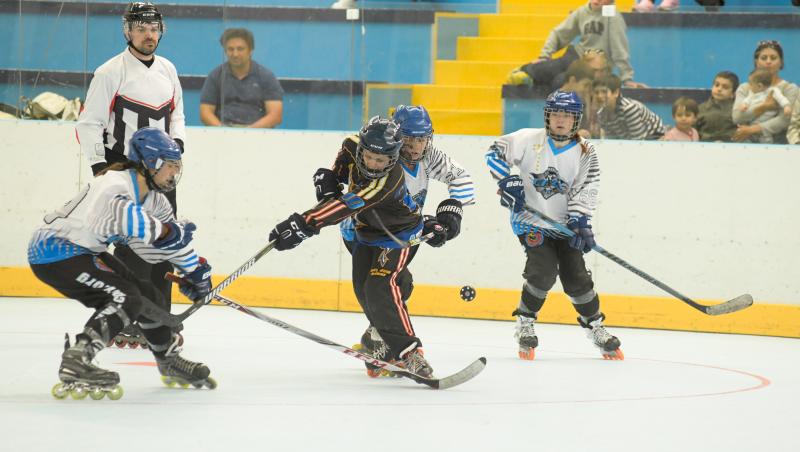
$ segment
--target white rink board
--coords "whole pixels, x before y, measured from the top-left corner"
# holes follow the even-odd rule
[[[800,148],[787,146],[609,141],[597,143],[602,171],[600,207],[593,225],[599,244],[692,298],[719,300],[750,292],[758,302],[800,304],[799,236],[794,232],[800,222],[800,202],[794,180],[800,161]],[[303,211],[316,203],[311,178],[317,167],[330,167],[346,132],[317,132],[189,128],[184,175],[178,190],[179,216],[197,222],[196,246],[220,275],[230,272],[262,246],[271,227],[294,211]],[[44,213],[67,201],[82,182],[89,180],[87,165],[81,161],[72,123],[0,121],[1,151],[5,170],[0,185],[0,202],[4,220],[0,224],[0,266],[26,266],[26,242]],[[478,204],[466,210],[462,235],[451,245],[417,254],[414,265],[415,283],[511,289],[520,287],[523,255],[507,224],[507,215],[497,202],[496,186],[485,169],[483,157],[493,137],[435,136],[436,145],[461,162],[471,172],[476,183]],[[330,228],[292,252],[270,255],[249,271],[252,275],[317,279],[349,279],[350,265],[335,228]],[[661,291],[595,253],[586,256],[599,292],[633,295],[664,295]],[[446,192],[442,184],[433,184],[426,211],[431,212]]]

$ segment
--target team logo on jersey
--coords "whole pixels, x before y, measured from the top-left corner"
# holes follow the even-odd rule
[[[384,248],[378,258],[378,263],[379,263],[381,267],[385,267],[389,260],[389,254],[392,250],[389,248]]]
[[[560,177],[557,168],[549,167],[544,172],[539,174],[535,173],[530,173],[533,186],[546,200],[557,194],[564,194],[568,189],[567,182]]]
[[[93,262],[96,268],[97,268],[102,271],[111,272],[113,272],[113,269],[106,265],[104,261],[102,261],[99,257],[95,256],[93,258]]]
[[[427,194],[427,189],[424,189],[412,196],[412,198],[416,205],[420,206],[424,205]]]
[[[534,248],[542,245],[544,240],[544,236],[542,232],[537,228],[532,229],[525,237],[525,242],[526,246],[530,248]]]

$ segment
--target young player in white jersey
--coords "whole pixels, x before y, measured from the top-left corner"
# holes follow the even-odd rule
[[[533,361],[538,341],[534,327],[538,314],[558,275],[577,312],[579,322],[594,345],[600,349],[605,359],[624,359],[619,339],[611,335],[603,325],[604,318],[590,273],[586,269],[583,254],[590,251],[595,244],[590,222],[597,204],[600,170],[594,145],[577,134],[583,108],[582,102],[574,92],[556,91],[546,99],[544,110],[545,129],[522,129],[501,137],[491,147],[485,158],[492,177],[498,181],[501,204],[510,209],[510,219],[513,231],[525,249],[527,259],[523,274],[525,280],[518,309],[512,313],[517,317],[516,337],[518,341],[520,358]],[[576,235],[568,238],[529,212],[526,208],[532,208],[565,223]],[[518,168],[519,175],[511,175],[514,167]]]
[[[433,146],[433,127],[429,114],[423,106],[412,106],[398,105],[393,115],[393,121],[398,124],[403,143],[400,153],[400,161],[408,193],[417,205],[423,208],[427,197],[429,180],[433,180],[447,184],[450,197],[438,205],[437,213],[457,202],[462,206],[475,204],[473,182],[467,170],[446,154]],[[331,177],[330,170],[321,168],[314,176],[317,198],[319,202],[341,194],[341,188],[338,181]],[[383,341],[376,329],[371,324],[362,336],[360,343],[353,348],[369,354],[383,347]],[[355,226],[352,217],[339,224],[346,248],[352,253],[355,236]],[[437,236],[426,242],[435,247],[441,246],[447,241],[453,239],[459,234],[460,230],[448,230],[446,235]],[[368,375],[375,377],[390,373],[368,366]],[[410,264],[420,247],[416,245],[411,247],[406,265]],[[404,301],[411,297],[409,292]],[[426,216],[426,220],[435,218]]]
[[[215,387],[207,366],[180,357],[182,339],[168,327],[140,315],[146,300],[160,306],[162,294],[148,281],[139,278],[121,262],[107,252],[108,246],[126,244],[149,263],[170,262],[185,276],[180,291],[193,300],[201,299],[211,290],[210,265],[189,246],[195,227],[194,223],[176,221],[164,192],[174,190],[182,171],[181,154],[178,144],[159,129],[143,128],[134,133],[130,141],[129,160],[109,166],[71,200],[44,218],[44,224],[35,231],[28,248],[29,264],[36,276],[66,297],[75,299],[94,311],[71,347],[67,340],[59,372],[60,383],[53,388],[53,395],[61,399],[70,394],[75,398],[83,398],[88,394],[97,400],[107,394],[114,399],[122,396],[118,373],[96,367],[92,361],[114,336],[127,326],[136,323],[142,330],[165,382]]]
[[[124,162],[130,151],[125,147],[134,132],[143,127],[155,127],[163,130],[179,143],[183,153],[185,136],[185,126],[182,90],[175,67],[168,59],[154,55],[165,29],[162,15],[154,4],[147,2],[133,2],[128,4],[122,18],[123,26],[123,35],[127,43],[126,49],[97,68],[88,90],[85,104],[75,129],[83,152],[95,175],[108,165],[117,162]],[[152,266],[143,261],[125,245],[114,249],[114,255],[125,262],[139,277],[150,280],[164,294],[165,309],[169,309],[171,298],[169,282],[163,279],[163,274],[172,270],[168,263]],[[146,344],[143,338],[132,326],[115,339],[118,346]],[[176,195],[174,190],[165,194],[176,214]]]

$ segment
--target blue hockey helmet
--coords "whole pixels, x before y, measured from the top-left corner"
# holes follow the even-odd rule
[[[579,127],[583,112],[583,104],[578,95],[574,92],[566,92],[558,90],[549,95],[546,100],[544,110],[545,127],[548,135],[555,141],[568,141],[574,139]],[[550,115],[555,112],[565,112],[571,114],[573,118],[573,123],[570,129],[567,133],[558,133],[552,130],[550,124]]]
[[[359,132],[359,142],[356,151],[356,163],[358,168],[362,174],[371,179],[380,178],[387,174],[397,161],[403,143],[398,125],[393,121],[379,116],[375,116],[368,121]],[[365,162],[363,153],[364,149],[376,155],[377,154],[385,156],[389,158],[387,165],[380,169],[370,169]]]
[[[128,155],[129,160],[139,164],[140,171],[145,177],[150,189],[163,192],[171,191],[176,187],[181,175],[182,166],[181,161],[181,149],[177,142],[167,135],[163,130],[153,127],[147,127],[138,130],[133,134],[129,142]],[[177,173],[166,181],[158,185],[153,178],[166,164],[177,167]]]
[[[401,152],[401,157],[405,162],[413,163],[422,159],[425,155],[430,147],[433,130],[431,119],[426,109],[422,106],[410,106],[400,105],[395,109],[393,120],[398,124],[405,143]]]

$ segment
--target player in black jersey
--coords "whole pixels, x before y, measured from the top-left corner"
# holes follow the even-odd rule
[[[431,377],[433,370],[423,356],[422,343],[413,329],[405,302],[413,289],[412,276],[407,267],[412,244],[419,243],[420,237],[429,236],[428,244],[441,246],[447,239],[447,230],[460,228],[461,210],[460,202],[443,211],[435,218],[423,222],[421,210],[408,192],[401,167],[396,164],[403,144],[398,125],[390,120],[374,116],[360,131],[358,135],[346,138],[331,170],[318,170],[314,177],[320,179],[318,186],[326,195],[321,203],[302,214],[292,214],[288,219],[277,224],[268,238],[276,241],[276,250],[286,250],[294,248],[304,240],[318,233],[320,228],[338,223],[353,215],[355,223],[355,239],[352,251],[353,285],[356,296],[371,325],[377,330],[379,342],[373,352],[373,356],[384,361],[395,361],[412,372]],[[339,184],[347,184],[348,192],[342,194]],[[378,376],[377,370],[368,368],[370,376]]]

